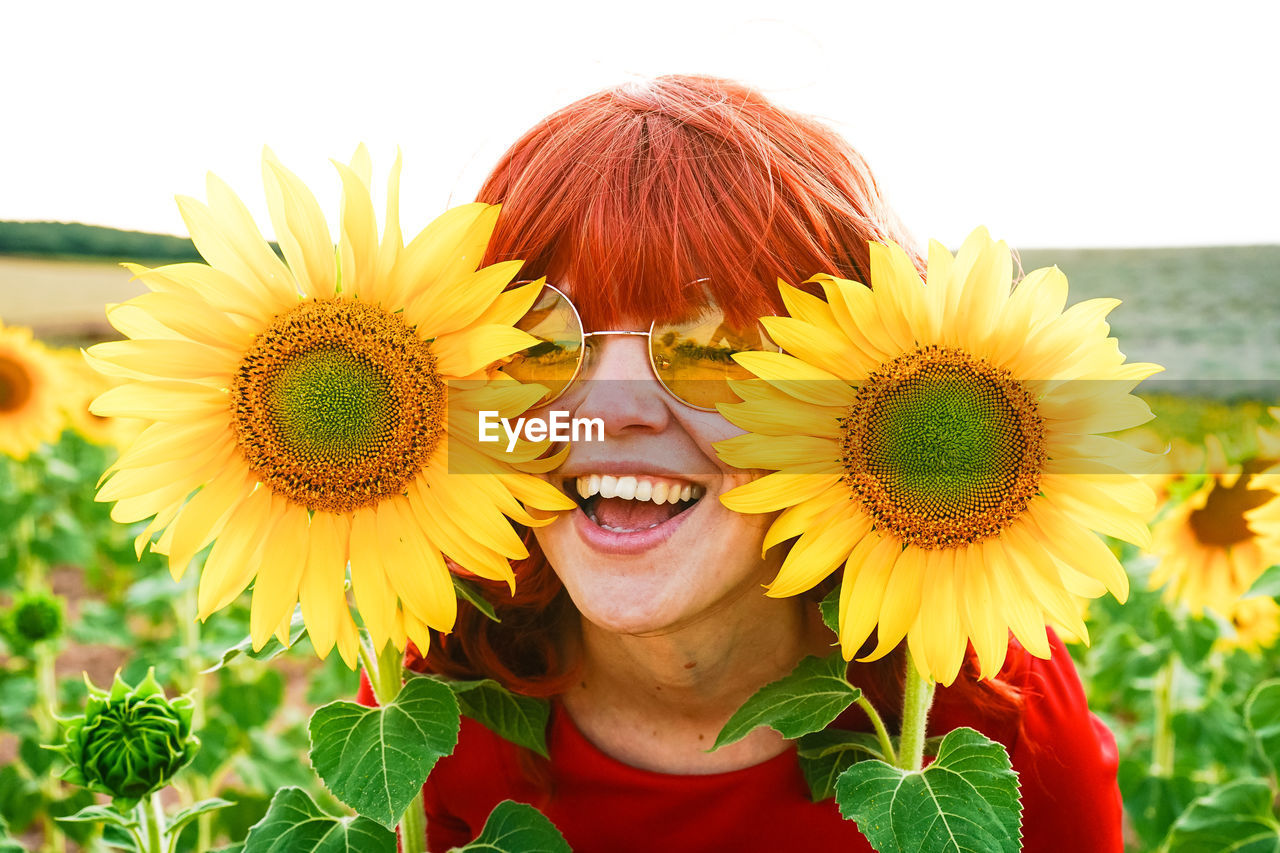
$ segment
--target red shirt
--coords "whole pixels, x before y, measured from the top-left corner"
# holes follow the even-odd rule
[[[548,737],[553,782],[549,794],[521,774],[517,748],[465,717],[455,753],[439,761],[424,787],[430,851],[444,851],[474,839],[494,806],[505,798],[533,804],[551,819],[576,853],[704,853],[708,851],[832,851],[866,853],[873,851],[852,822],[841,818],[833,800],[813,804],[792,749],[752,767],[710,775],[672,775],[630,767],[601,752],[584,737],[561,707],[554,707]],[[1088,711],[1078,676],[1065,648],[1053,637],[1053,657],[1047,661],[1035,658],[1013,643],[1003,677],[1021,688],[1024,699],[1020,732],[992,725],[983,715],[939,689],[930,717],[930,734],[938,734],[967,725],[1006,745],[1022,787],[1024,852],[1029,853],[1118,853],[1123,850],[1116,746],[1110,731]],[[856,707],[837,724],[860,727]],[[373,703],[367,685],[362,683],[360,701]]]

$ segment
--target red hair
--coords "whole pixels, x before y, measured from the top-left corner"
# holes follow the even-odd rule
[[[484,263],[524,259],[523,278],[542,276],[570,293],[588,328],[616,328],[630,319],[676,321],[705,307],[706,294],[696,280],[706,278],[711,297],[740,323],[781,311],[777,279],[795,284],[819,272],[869,282],[869,241],[896,241],[921,262],[911,240],[885,202],[865,162],[844,140],[817,122],[775,106],[757,92],[733,82],[706,77],[672,76],[602,91],[554,113],[532,128],[503,156],[479,192],[478,200],[503,205]],[[462,601],[454,633],[442,639],[418,665],[453,677],[492,677],[521,693],[548,696],[560,692],[574,679],[573,664],[560,649],[560,632],[575,610],[531,536],[525,535],[532,556],[516,565],[517,587],[513,598],[501,583],[486,587],[502,621],[497,624]],[[900,651],[879,662],[854,666],[850,673],[877,706],[895,717],[901,700],[903,659]],[[1017,692],[1001,682],[980,685],[970,660],[952,690],[998,714],[1017,711]]]

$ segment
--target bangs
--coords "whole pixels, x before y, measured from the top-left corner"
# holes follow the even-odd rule
[[[796,284],[819,272],[866,281],[868,240],[900,237],[876,220],[884,208],[862,160],[829,130],[775,107],[750,90],[722,81],[683,77],[606,91],[553,114],[512,147],[483,186],[477,200],[504,205],[485,262],[524,259],[521,279],[543,276],[570,295],[589,329],[618,328],[626,322],[681,322],[702,313],[713,300],[736,326],[750,325],[759,316],[781,313],[777,279]]]

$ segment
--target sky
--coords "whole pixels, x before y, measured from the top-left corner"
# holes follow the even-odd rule
[[[400,205],[407,234],[453,204],[469,201],[502,151],[544,114],[604,87],[666,73],[712,73],[752,84],[779,103],[835,126],[868,160],[889,200],[916,236],[955,246],[979,223],[1015,247],[1146,246],[1280,243],[1277,72],[1272,41],[1280,26],[1280,4],[1267,0],[1206,4],[1084,0],[1073,3],[770,2],[508,3],[153,2],[49,2],[0,6],[0,80],[0,219],[73,221],[184,235],[173,195],[204,197],[205,172],[213,171],[235,188],[270,235],[261,185],[261,150],[268,144],[336,216],[339,183],[329,159],[347,160],[360,141],[371,147],[375,176],[387,172],[398,146],[405,156]]]

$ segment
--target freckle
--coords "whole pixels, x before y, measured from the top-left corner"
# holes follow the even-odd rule
[[[684,665],[684,669],[691,669],[697,666],[696,661],[690,661]]]
[[[656,685],[654,690],[661,691],[662,689],[661,685]]]
[[[580,682],[580,687],[581,689],[585,689],[587,688],[587,684],[584,680]]]
[[[703,734],[699,734],[698,736],[698,740],[701,741],[705,739]]]

